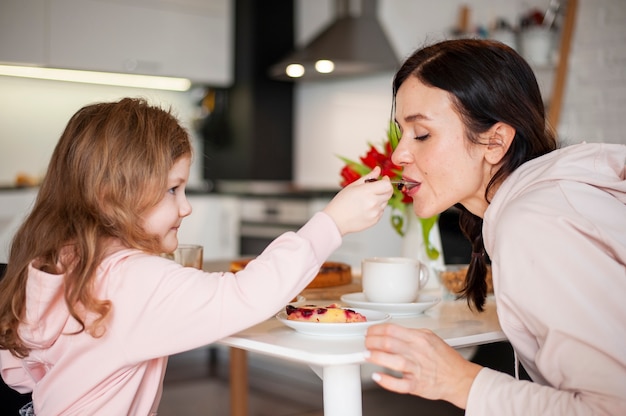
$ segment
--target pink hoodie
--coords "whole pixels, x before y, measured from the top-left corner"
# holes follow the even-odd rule
[[[134,250],[119,251],[104,260],[99,268],[96,283],[96,293],[99,298],[111,300],[113,305],[105,334],[99,339],[84,333],[69,335],[79,329],[77,322],[69,315],[63,297],[63,276],[48,274],[30,267],[27,285],[26,323],[20,327],[20,335],[33,350],[29,356],[22,360],[15,358],[6,350],[0,350],[1,374],[6,383],[21,392],[32,391],[36,416],[55,415],[155,415],[160,401],[163,377],[169,355],[204,346],[269,318],[300,292],[316,275],[322,263],[341,243],[341,236],[334,222],[325,213],[318,213],[296,233],[287,233],[277,239],[243,271],[236,273],[207,273],[191,268],[184,268],[171,261]]]
[[[526,163],[513,173],[498,190],[484,217],[483,235],[486,249],[492,261],[495,296],[500,323],[521,362],[535,383],[521,381],[489,369],[482,369],[471,388],[466,411],[466,415],[626,415],[626,145],[580,144],[567,147]]]

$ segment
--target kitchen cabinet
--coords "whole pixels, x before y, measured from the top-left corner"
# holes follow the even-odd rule
[[[39,65],[46,64],[45,31],[46,24],[45,15],[45,0],[1,0],[0,5],[0,62]]]
[[[141,0],[4,0],[0,10],[3,21],[16,22],[1,29],[4,39],[12,39],[11,44],[4,40],[0,44],[0,61],[27,63],[52,67],[179,77],[190,78],[193,82],[217,86],[231,86],[234,76],[234,6],[232,0],[161,0],[157,1]],[[27,53],[20,50],[33,47],[32,51]]]
[[[188,195],[188,199],[192,207],[192,214],[183,220],[178,233],[178,239],[181,244],[200,244],[204,246],[204,260],[236,258],[239,254],[239,202],[238,197],[212,194],[210,195]],[[10,190],[0,190],[0,262],[6,263],[12,238],[22,222],[30,211],[37,195],[38,188],[25,188]]]
[[[0,190],[0,263],[7,263],[11,243],[14,235],[17,231],[19,227],[30,211],[34,203],[39,188],[17,188],[9,190]]]
[[[204,260],[232,259],[239,256],[240,199],[235,196],[210,194],[202,195],[188,195],[188,200],[192,207],[192,214],[183,220],[178,232],[178,240],[180,244],[201,244],[204,248]]]

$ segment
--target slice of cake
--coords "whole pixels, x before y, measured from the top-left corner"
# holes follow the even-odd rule
[[[351,267],[348,263],[332,262],[326,261],[328,262],[324,262],[315,278],[307,285],[306,289],[331,287],[350,284],[352,281],[352,274]],[[230,266],[230,271],[234,273],[243,270],[251,259],[247,257],[246,259],[242,259],[231,261]]]
[[[307,305],[299,307],[295,307],[291,305],[286,306],[287,319],[292,320],[309,322],[332,323],[341,323],[362,322],[366,322],[367,320],[365,316],[353,310],[341,308],[336,304],[333,304],[323,307],[312,305]]]

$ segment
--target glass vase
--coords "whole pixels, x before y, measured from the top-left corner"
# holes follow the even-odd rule
[[[438,277],[438,272],[443,269],[445,265],[439,226],[437,221],[431,229],[428,237],[430,242],[439,253],[438,257],[433,259],[428,256],[422,230],[422,223],[418,217],[412,211],[412,206],[407,207],[407,215],[405,216],[407,223],[405,234],[402,243],[402,257],[416,258],[426,264],[429,270],[429,280],[424,289],[441,289]]]

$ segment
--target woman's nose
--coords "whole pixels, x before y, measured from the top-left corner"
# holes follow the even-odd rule
[[[392,154],[391,160],[395,165],[400,166],[404,166],[412,163],[412,155],[409,150],[407,144],[406,146],[407,141],[401,138],[396,148]]]

